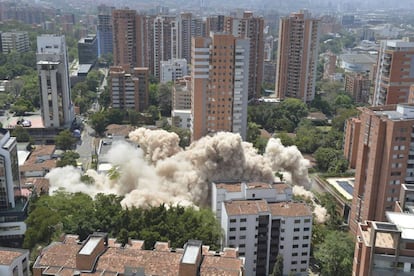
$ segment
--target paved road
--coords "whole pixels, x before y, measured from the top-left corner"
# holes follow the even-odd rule
[[[95,139],[93,130],[89,125],[85,123],[85,125],[81,135],[81,139],[76,148],[76,152],[79,153],[80,157],[79,159],[81,163],[82,162],[84,170],[90,169],[91,167],[91,159],[95,149],[94,146],[94,139]]]

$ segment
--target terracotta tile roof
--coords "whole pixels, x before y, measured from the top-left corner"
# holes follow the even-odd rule
[[[23,165],[19,167],[20,171],[21,172],[40,171],[46,170],[50,171],[52,169],[56,167],[57,160],[53,159],[49,160],[44,160],[43,162],[39,162],[33,161],[35,162],[30,161],[30,157]]]
[[[277,190],[277,193],[284,193],[285,191],[285,189],[291,188],[288,184],[284,183],[278,183],[276,184],[272,184],[272,187]]]
[[[272,188],[272,185],[268,183],[258,182],[251,182],[247,183],[248,190],[249,189],[268,189]]]
[[[44,156],[46,155],[51,156],[54,152],[56,148],[56,146],[54,145],[36,145],[35,149],[32,151],[31,156],[36,156],[34,157],[40,156]]]
[[[42,266],[49,267],[47,266],[62,267],[69,267],[76,268],[76,254],[80,249],[82,245],[80,244],[74,244],[70,242],[68,243],[61,243],[55,242],[57,243],[53,243],[44,249],[41,254],[39,259],[38,266]]]
[[[217,190],[218,189],[224,189],[229,192],[241,192],[241,183],[216,183]]]
[[[17,258],[21,256],[26,252],[25,250],[10,248],[0,247],[0,265],[9,265]]]
[[[108,246],[102,253],[97,262],[94,271],[90,273],[84,272],[80,275],[97,276],[114,276],[124,272],[126,267],[137,268],[143,268],[146,275],[178,275],[181,260],[184,253],[184,249],[171,250],[167,242],[157,242],[155,250],[142,250],[143,241],[131,241],[131,245],[123,247],[116,243],[114,239],[108,239]],[[34,265],[34,269],[45,268],[44,273],[58,274],[62,276],[72,276],[76,268],[76,255],[82,247],[82,243],[78,243],[78,236],[71,235],[67,235],[62,242],[56,242],[43,249],[39,257]],[[203,253],[204,257],[200,268],[202,275],[220,275],[227,276],[240,275],[244,260],[237,258],[238,254],[236,249],[226,249],[216,257],[215,252],[209,251],[209,246],[203,246]]]
[[[263,200],[236,200],[234,201],[229,201],[224,203],[227,213],[230,216],[241,215],[248,215],[257,214],[260,212],[265,212],[269,211],[267,201]]]
[[[114,136],[122,136],[127,137],[129,134],[131,132],[136,128],[130,125],[125,125],[111,124],[106,127],[106,132],[107,134],[111,134]]]
[[[127,248],[108,248],[106,252],[99,259],[96,269],[98,271],[115,271],[119,272],[124,271],[125,266],[138,267],[145,267],[145,273],[151,275],[177,275],[179,270],[179,264],[182,257],[182,253],[166,251],[157,251],[139,250]]]
[[[33,186],[33,189],[39,194],[43,194],[41,193],[48,194],[49,188],[50,182],[49,184],[49,179],[47,179],[43,177],[32,177],[28,178],[23,178],[21,179],[21,183],[24,183],[23,186],[28,186],[26,187]]]
[[[208,255],[204,257],[200,270],[200,274],[204,276],[218,276],[222,275],[231,276],[236,276],[240,275],[240,270],[243,264],[241,259],[237,259],[225,257]]]
[[[281,216],[291,217],[308,216],[312,216],[312,213],[309,207],[306,203],[294,202],[281,202],[279,203],[269,203],[268,206],[272,214],[272,215]]]

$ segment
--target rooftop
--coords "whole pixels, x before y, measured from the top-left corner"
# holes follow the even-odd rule
[[[216,183],[216,188],[219,189],[224,189],[228,192],[241,192],[241,183],[239,182],[237,183]]]
[[[386,215],[387,217],[389,222],[395,224],[397,228],[401,231],[401,235],[402,239],[413,240],[414,240],[414,214],[407,213],[387,212],[386,211]]]
[[[309,207],[306,203],[296,202],[281,202],[279,203],[269,203],[268,206],[272,214],[272,215],[276,216],[293,217],[297,217],[312,216],[312,212]]]
[[[9,265],[17,258],[23,255],[28,254],[28,250],[18,249],[12,248],[0,247],[0,265]]]
[[[244,265],[243,260],[237,257],[237,251],[233,248],[217,254],[208,250],[208,246],[202,246],[200,241],[199,246],[193,245],[191,240],[185,249],[174,249],[170,248],[168,243],[162,242],[158,242],[153,250],[142,250],[143,241],[132,241],[124,247],[114,241],[116,239],[108,239],[108,245],[97,260],[93,272],[82,272],[82,275],[117,275],[129,270],[137,270],[144,271],[145,275],[178,275],[183,256],[186,254],[186,249],[194,247],[205,257],[201,259],[200,271],[205,275],[215,275],[232,276],[240,275]],[[78,241],[78,236],[67,235],[63,242],[56,242],[51,244],[43,250],[34,265],[34,270],[44,268],[43,273],[50,272],[54,273],[59,272],[59,275],[73,275],[73,272],[77,270],[76,265],[76,257],[79,250],[86,250],[84,245]],[[194,263],[194,258],[189,258],[190,263]],[[187,252],[190,256],[194,256],[194,252]]]
[[[253,215],[258,214],[262,212],[268,212],[269,210],[268,204],[266,200],[237,200],[233,201],[229,201],[224,203],[228,216],[245,215]]]
[[[344,62],[349,63],[368,64],[374,64],[377,62],[377,58],[376,55],[362,54],[342,54],[340,57]]]

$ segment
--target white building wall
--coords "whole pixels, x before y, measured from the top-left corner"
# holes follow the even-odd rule
[[[251,215],[227,216],[227,212],[223,211],[222,226],[224,222],[228,226],[223,228],[226,234],[225,243],[226,246],[235,248],[238,247],[239,249],[239,256],[245,257],[245,269],[246,275],[255,275],[254,271],[257,255],[256,247],[257,241],[257,232],[256,228],[258,224],[257,220],[256,220],[259,216],[255,214]]]
[[[37,38],[37,65],[40,81],[42,100],[42,115],[45,127],[61,127],[65,125],[70,125],[74,117],[73,107],[71,102],[70,93],[69,64],[68,63],[67,50],[64,36],[48,35],[42,35]],[[57,88],[58,77],[60,77],[61,88]],[[59,117],[59,113],[61,113],[63,117],[63,122],[60,122]],[[50,87],[47,83],[48,76],[50,79]],[[61,104],[58,100],[60,94]],[[49,107],[49,101],[52,105]],[[51,114],[53,118],[49,118]]]
[[[160,81],[161,83],[165,83],[171,81],[176,81],[176,80],[185,76],[188,74],[187,64],[187,60],[185,59],[171,59],[167,61],[161,61],[161,70]]]
[[[247,39],[236,39],[235,62],[234,82],[233,101],[233,116],[232,120],[233,122],[232,132],[240,134],[243,140],[247,139],[246,138],[247,132],[247,107],[248,97],[249,75],[250,41]]]
[[[178,127],[185,129],[191,129],[191,111],[190,109],[188,110],[172,110],[171,115],[172,113],[172,117],[177,117],[179,121],[179,125]]]
[[[280,247],[279,253],[283,255],[284,263],[284,273],[288,274],[291,270],[296,269],[296,272],[302,275],[307,275],[307,270],[309,265],[309,261],[312,231],[312,216],[306,217],[282,217],[281,220]]]
[[[9,276],[7,275],[16,276],[28,276],[29,274],[29,253],[28,251],[12,261],[14,262],[9,265],[1,265],[0,263],[0,275]]]

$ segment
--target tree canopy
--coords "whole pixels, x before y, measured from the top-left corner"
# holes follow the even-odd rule
[[[43,196],[39,198],[32,204],[29,216],[26,222],[28,227],[23,246],[30,249],[39,244],[46,244],[64,233],[78,234],[82,240],[94,231],[103,231],[123,242],[129,238],[145,240],[145,249],[151,249],[156,241],[171,241],[171,247],[181,247],[190,239],[198,239],[209,245],[214,249],[218,249],[219,242],[221,237],[221,229],[212,212],[207,209],[196,210],[190,207],[160,205],[143,208],[134,207],[123,209],[121,205],[122,196],[98,194],[94,199],[85,194],[79,193],[72,194],[63,191],[59,191],[51,196]]]
[[[57,147],[63,150],[68,150],[72,149],[76,142],[76,139],[69,130],[63,130],[56,136],[55,141]]]
[[[351,275],[352,271],[353,258],[354,248],[354,243],[352,239],[348,233],[337,231],[330,231],[327,235],[322,243],[316,250],[314,255],[317,262],[319,262],[321,266],[321,276],[342,275]]]

